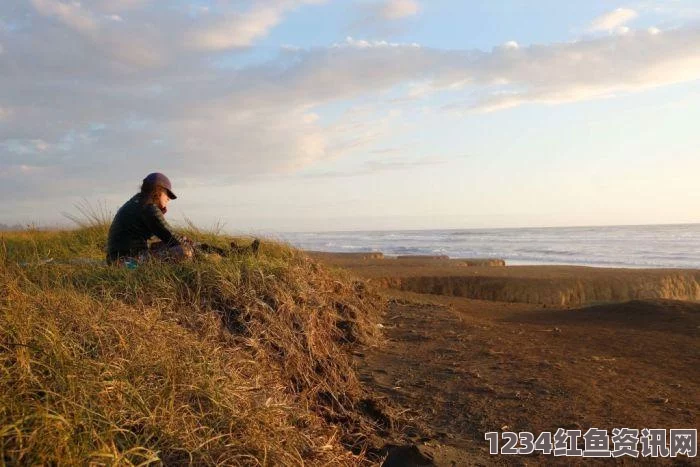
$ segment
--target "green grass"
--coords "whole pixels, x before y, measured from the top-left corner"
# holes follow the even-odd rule
[[[360,464],[370,462],[364,451],[377,427],[357,409],[366,396],[351,365],[350,351],[354,345],[376,343],[376,320],[382,306],[381,299],[342,273],[330,272],[300,252],[280,243],[264,241],[259,254],[227,257],[200,256],[190,263],[174,264],[151,262],[133,270],[103,264],[107,224],[93,223],[72,231],[25,231],[0,234],[0,460],[3,464],[84,465],[184,465],[293,465]],[[230,238],[191,229],[185,234],[194,239],[225,246]],[[74,258],[91,258],[93,263],[74,262]],[[39,264],[45,258],[54,258],[54,263]]]

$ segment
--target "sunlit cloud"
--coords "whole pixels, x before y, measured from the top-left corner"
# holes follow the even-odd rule
[[[380,11],[383,18],[390,20],[394,20],[408,17],[416,15],[420,10],[420,4],[415,0],[386,0]]]
[[[14,9],[0,7],[3,17],[33,18],[28,27],[11,32],[0,29],[0,122],[0,162],[5,167],[51,167],[65,183],[52,188],[65,194],[79,193],[98,184],[106,191],[140,177],[144,169],[156,168],[192,178],[243,180],[263,174],[290,173],[356,154],[367,154],[392,144],[387,142],[402,116],[389,106],[401,99],[409,115],[421,105],[458,113],[502,110],[528,104],[554,105],[621,95],[661,86],[700,79],[700,30],[696,27],[629,29],[626,34],[601,34],[580,41],[529,45],[511,41],[488,50],[430,48],[410,41],[355,37],[318,47],[286,47],[255,62],[233,67],[219,66],[222,54],[237,54],[270,34],[293,11],[316,1],[277,0],[248,2],[245,10],[201,11],[195,15],[187,8],[155,12],[145,1],[74,3],[55,0],[33,0]],[[19,198],[41,192],[45,178],[13,168],[21,183],[0,182],[0,196]],[[353,101],[366,97],[380,107],[359,116],[347,110],[329,120],[321,109],[330,105],[352,107]],[[618,31],[636,17],[629,11],[617,11],[595,20],[597,31]],[[381,8],[396,8],[387,18],[409,17],[420,11],[417,2],[380,2]],[[429,99],[436,92],[448,93],[452,103],[446,106]]]
[[[98,30],[98,26],[97,22],[91,13],[82,7],[80,3],[76,2],[63,2],[56,0],[31,0],[31,3],[39,13],[45,16],[53,17],[73,29],[80,32],[90,34],[94,33]]]
[[[627,8],[617,8],[617,9],[601,16],[595,19],[590,25],[589,30],[593,32],[605,31],[606,32],[616,31],[625,32],[626,30],[620,28],[623,28],[630,22],[638,17],[638,13],[634,10]]]
[[[215,20],[212,24],[207,24],[192,31],[188,35],[190,44],[198,48],[210,50],[222,50],[232,48],[250,47],[256,39],[266,36],[271,29],[280,23],[284,9],[280,7],[260,7],[244,13],[232,13],[223,18]]]

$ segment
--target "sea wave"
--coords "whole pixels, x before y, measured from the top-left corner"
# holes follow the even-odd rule
[[[409,255],[444,254],[454,258],[471,257],[499,257],[513,264],[565,264],[598,265],[620,267],[700,268],[700,224],[672,226],[624,226],[548,228],[401,231],[384,231],[283,234],[284,240],[305,249],[328,251],[380,251],[388,255]]]

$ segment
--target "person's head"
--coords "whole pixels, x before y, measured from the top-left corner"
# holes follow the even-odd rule
[[[141,188],[141,201],[143,204],[147,204],[151,203],[156,205],[163,210],[164,210],[171,199],[176,199],[177,197],[172,191],[172,186],[169,179],[164,175],[160,173],[150,173],[143,181]]]

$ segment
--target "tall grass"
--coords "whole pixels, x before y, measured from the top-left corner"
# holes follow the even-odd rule
[[[93,223],[72,231],[33,231],[0,233],[0,462],[7,464],[194,465],[241,465],[360,464],[372,461],[366,455],[367,441],[380,427],[359,409],[368,402],[352,367],[350,352],[354,345],[376,343],[376,318],[382,307],[380,298],[350,278],[330,272],[301,253],[280,243],[264,242],[259,255],[240,255],[227,258],[201,257],[184,264],[148,263],[135,270],[69,261],[73,257],[103,259],[106,223]],[[226,246],[230,239],[189,229],[188,236]],[[37,262],[48,257],[59,259],[52,264]]]

